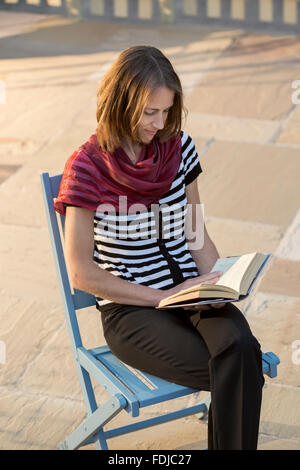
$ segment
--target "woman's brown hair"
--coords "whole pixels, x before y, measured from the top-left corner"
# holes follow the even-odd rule
[[[182,112],[186,111],[183,105],[183,94],[180,80],[168,58],[158,49],[152,46],[141,45],[126,48],[118,57],[110,69],[104,76],[99,86],[97,94],[97,137],[99,145],[105,151],[112,152],[121,145],[123,140],[129,138],[139,142],[138,131],[138,125],[150,95],[155,89],[161,86],[165,86],[174,91],[174,103],[168,114],[164,128],[157,133],[160,140],[165,141],[179,133],[182,125]]]

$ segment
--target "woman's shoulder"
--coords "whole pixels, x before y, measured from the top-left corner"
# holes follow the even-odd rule
[[[181,149],[182,157],[183,167],[185,175],[185,179],[186,185],[193,181],[202,171],[198,155],[195,144],[190,134],[182,130],[181,133],[182,151]]]
[[[183,130],[181,130],[180,134],[182,145],[182,146],[187,144],[190,145],[190,144],[194,145],[194,142],[192,136],[187,132]]]
[[[90,142],[90,137],[89,140],[85,142],[76,148],[67,160],[65,165],[65,169],[70,169],[70,168],[79,170],[80,171],[81,169],[86,171],[95,169],[95,165],[91,154],[87,151],[86,146],[87,142]]]
[[[190,134],[185,131],[181,130],[180,134],[181,138],[181,140],[182,156],[184,157],[191,152],[193,152],[196,150],[194,141]]]

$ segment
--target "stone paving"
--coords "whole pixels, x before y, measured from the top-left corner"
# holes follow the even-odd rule
[[[96,92],[98,81],[120,51],[129,45],[147,43],[159,47],[170,57],[182,79],[189,113],[184,128],[194,137],[203,169],[199,182],[201,200],[204,204],[207,227],[222,256],[258,251],[273,253],[273,258],[253,296],[240,305],[264,351],[275,351],[281,358],[277,379],[266,378],[258,449],[300,449],[300,189],[300,107],[292,101],[292,82],[300,78],[300,37],[251,33],[239,30],[163,26],[149,27],[102,24],[42,15],[0,12],[0,81],[5,82],[6,104],[0,104],[1,287],[0,340],[5,347],[5,363],[0,363],[0,449],[55,449],[83,418],[84,410],[60,300],[44,212],[39,176],[44,171],[54,174],[61,172],[68,157],[95,129]],[[194,416],[114,439],[108,442],[111,449],[200,449],[206,446],[207,427]],[[85,346],[93,347],[104,343],[98,312],[92,308],[78,314]],[[193,404],[197,398],[193,396],[158,406],[166,411],[179,407],[179,402]],[[125,424],[128,415],[123,411],[114,424]],[[157,409],[154,405],[144,411],[143,416],[154,416]],[[103,401],[107,395],[97,387],[97,398]]]

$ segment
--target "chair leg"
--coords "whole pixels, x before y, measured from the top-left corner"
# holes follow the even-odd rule
[[[63,450],[74,450],[85,444],[86,441],[93,436],[97,435],[95,442],[97,449],[107,449],[107,444],[103,432],[103,426],[106,424],[122,410],[126,407],[127,403],[126,399],[122,395],[118,394],[117,396],[111,398],[83,421],[60,445],[59,448]]]
[[[98,432],[94,442],[96,450],[108,450],[107,440],[105,438],[104,433],[102,427]]]
[[[204,421],[207,421],[208,417],[209,408],[211,401],[211,394],[209,393],[200,403],[200,404],[204,404],[206,408],[205,411],[201,411],[201,412],[196,414],[196,416],[199,420],[200,419]]]

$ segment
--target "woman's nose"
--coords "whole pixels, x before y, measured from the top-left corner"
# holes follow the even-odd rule
[[[163,115],[158,115],[160,116],[156,116],[156,118],[153,123],[154,127],[157,129],[163,129],[164,127],[164,120]]]

